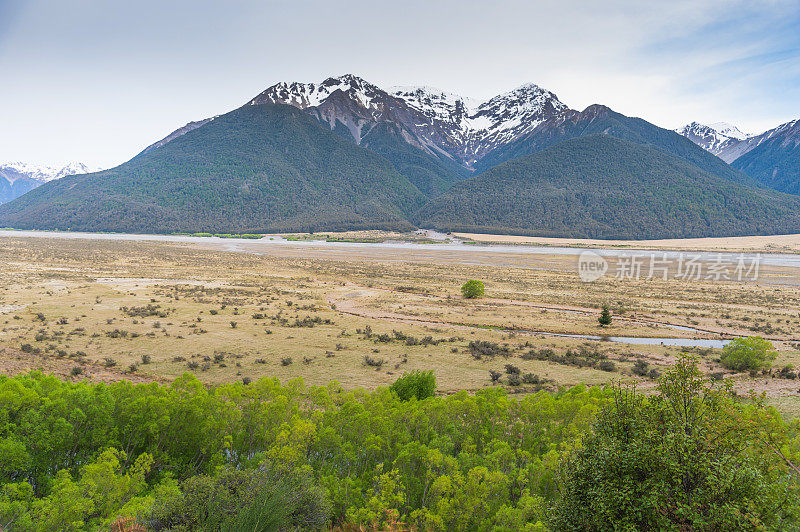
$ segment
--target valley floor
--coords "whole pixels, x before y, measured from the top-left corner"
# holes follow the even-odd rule
[[[580,383],[599,384],[621,378],[638,380],[645,389],[654,387],[651,377],[633,375],[634,362],[643,361],[648,369],[662,372],[682,350],[698,353],[706,372],[733,378],[738,392],[764,392],[784,413],[800,416],[800,380],[728,373],[716,362],[721,350],[703,347],[736,337],[758,334],[772,340],[780,352],[774,368],[800,364],[800,269],[784,262],[762,265],[756,281],[661,279],[619,279],[609,275],[589,284],[580,280],[576,253],[528,253],[523,249],[474,246],[416,245],[387,246],[307,240],[298,244],[220,239],[162,241],[24,236],[6,233],[0,236],[0,255],[5,271],[0,283],[0,370],[10,374],[39,369],[72,379],[169,381],[189,370],[209,384],[275,375],[284,382],[300,377],[308,384],[327,384],[334,379],[347,388],[377,388],[414,369],[435,370],[441,393],[492,387],[491,370],[500,375],[499,384],[519,393]],[[462,300],[459,287],[468,279],[480,279],[487,285],[485,298]],[[567,335],[649,338],[652,345],[591,340]],[[615,319],[608,328],[598,326],[599,306],[609,303]],[[529,379],[516,386],[507,373],[515,368]],[[661,346],[677,340],[700,347]],[[613,269],[624,258],[608,258]]]
[[[492,244],[513,244],[605,248],[622,248],[656,250],[716,251],[725,252],[776,253],[800,253],[800,234],[747,236],[739,237],[722,237],[646,240],[610,240],[557,238],[465,233],[454,233],[456,237],[481,243]]]

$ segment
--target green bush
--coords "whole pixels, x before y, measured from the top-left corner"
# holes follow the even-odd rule
[[[420,400],[434,396],[436,389],[436,378],[433,371],[424,371],[416,370],[409,373],[405,373],[402,377],[398,378],[390,387],[402,401],[410,400],[413,396]]]
[[[282,530],[297,530],[320,529],[327,524],[332,510],[330,501],[325,491],[315,485],[307,472],[286,472],[264,465],[258,468],[242,470],[226,469],[214,476],[198,475],[191,477],[182,483],[180,491],[174,490],[156,500],[146,521],[149,529],[155,532],[181,530],[213,530],[263,532]]]
[[[756,424],[742,423],[742,408],[725,387],[713,388],[699,371],[696,360],[684,356],[660,381],[657,396],[648,398],[631,387],[616,385],[613,389],[613,401],[602,409],[593,430],[562,467],[564,482],[552,519],[553,530],[778,530],[795,529],[798,517],[797,489],[788,473],[775,474],[766,454],[742,452],[744,448],[757,449],[763,432]],[[788,500],[794,500],[788,507],[781,506]]]
[[[483,296],[485,291],[484,282],[477,280],[468,280],[461,288],[462,296],[467,299],[471,299],[478,298]]]
[[[771,342],[758,336],[743,338],[737,338],[724,347],[720,362],[725,367],[737,371],[757,371],[769,369],[777,354]]]

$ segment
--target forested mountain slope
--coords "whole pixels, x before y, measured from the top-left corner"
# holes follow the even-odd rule
[[[51,182],[0,208],[0,225],[21,228],[137,232],[254,232],[353,229],[364,228],[411,229],[405,216],[422,205],[426,197],[383,157],[339,137],[302,111],[286,105],[243,106],[139,156],[116,168],[93,174],[73,176]]]
[[[453,186],[449,191],[426,204],[416,215],[416,221],[422,226],[445,230],[522,233],[550,236],[592,238],[645,238],[722,236],[800,232],[800,198],[765,190],[738,185],[699,169],[680,158],[647,145],[598,134],[566,141],[534,154],[513,160]]]

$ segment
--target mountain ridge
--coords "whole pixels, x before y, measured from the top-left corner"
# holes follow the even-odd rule
[[[716,155],[736,169],[746,173],[762,185],[783,192],[800,195],[800,120],[793,120],[756,135],[746,135],[741,139],[716,130],[711,126],[705,126],[694,122],[677,131],[708,151]]]
[[[442,231],[491,232],[574,238],[630,239],[679,238],[800,232],[800,197],[734,183],[698,168],[680,157],[662,151],[654,147],[600,133],[568,139],[540,151],[499,164],[486,172],[458,183],[442,195],[432,199],[413,216],[418,225]]]
[[[54,181],[0,208],[0,226],[136,232],[277,232],[381,228],[406,230],[429,222],[439,228],[468,225],[483,230],[552,233],[585,237],[721,236],[795,230],[800,200],[757,187],[783,186],[783,176],[774,183],[745,174],[678,133],[594,103],[581,111],[570,109],[553,94],[532,82],[481,102],[429,87],[397,87],[385,90],[356,76],[346,75],[316,83],[281,83],[271,86],[233,111],[187,124],[146,148],[131,160],[111,170]],[[476,183],[502,183],[498,176],[511,171],[518,183],[502,194],[486,186],[473,187],[474,197],[458,195]],[[785,132],[761,144],[773,150],[786,149]],[[531,187],[547,189],[555,214],[532,193]],[[714,125],[731,138],[744,135],[728,125]],[[751,173],[764,166],[764,161],[756,158],[745,168]],[[598,205],[607,211],[611,224],[601,219]],[[507,218],[510,212],[525,223]],[[464,220],[451,217],[463,211]]]

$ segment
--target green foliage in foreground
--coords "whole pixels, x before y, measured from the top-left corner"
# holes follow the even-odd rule
[[[740,338],[735,339],[725,346],[720,361],[723,366],[738,371],[757,371],[769,369],[777,354],[771,342],[759,336]]]
[[[483,282],[478,280],[468,280],[461,288],[462,296],[466,299],[473,299],[478,298],[483,296],[485,292],[485,287]]]
[[[554,393],[541,392],[517,400],[498,388],[405,402],[391,389],[345,391],[338,384],[307,388],[298,379],[283,387],[275,378],[208,388],[188,373],[168,386],[122,382],[111,384],[71,383],[37,373],[0,379],[0,525],[5,531],[106,530],[116,516],[134,516],[152,531],[318,529],[333,525],[380,526],[395,518],[418,530],[658,529],[689,530],[797,528],[799,470],[792,469],[800,457],[800,429],[754,401],[740,402],[724,389],[713,389],[699,377],[691,360],[661,378],[658,396],[647,397],[617,386],[605,390],[580,386]]]
[[[637,393],[634,388],[615,387],[613,401],[601,413],[593,431],[583,442],[584,447],[569,457],[564,468],[566,479],[552,519],[556,529],[571,530],[757,530],[766,529],[783,530],[797,526],[800,508],[797,503],[798,489],[796,478],[772,474],[767,448],[754,445],[761,436],[751,423],[743,421],[741,406],[733,401],[725,388],[710,388],[694,364],[685,359],[659,381],[659,395],[650,398]]]

